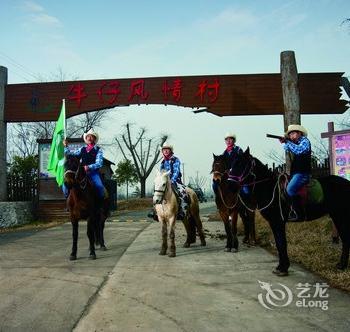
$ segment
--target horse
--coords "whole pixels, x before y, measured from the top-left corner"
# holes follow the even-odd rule
[[[230,187],[230,181],[228,181],[228,171],[230,167],[227,159],[222,155],[218,155],[213,154],[213,161],[212,168],[213,180],[217,187],[215,191],[215,202],[221,218],[224,224],[225,230],[227,236],[226,251],[231,252],[229,251],[238,252],[237,223],[238,213],[243,221],[245,235],[243,241],[243,243],[250,245],[256,245],[255,224],[255,204],[249,197],[248,202],[239,201],[237,193],[233,192]]]
[[[175,234],[175,227],[176,219],[179,207],[177,198],[172,188],[169,173],[171,172],[162,171],[158,171],[154,180],[155,189],[154,190],[153,201],[154,207],[158,217],[159,222],[162,224],[162,243],[159,255],[166,255],[168,247],[169,249],[168,257],[176,257]],[[187,233],[187,238],[183,246],[184,247],[190,247],[190,244],[196,242],[196,228],[200,238],[201,246],[206,246],[205,235],[204,235],[202,223],[199,214],[199,206],[198,199],[194,191],[190,188],[186,187],[186,191],[190,198],[190,202],[188,212],[183,222]],[[168,225],[169,227],[169,233],[168,230]]]
[[[290,265],[287,249],[287,243],[285,225],[288,219],[288,214],[290,210],[290,205],[287,200],[283,198],[284,194],[281,184],[281,177],[286,174],[276,175],[264,165],[256,158],[251,155],[248,147],[244,153],[237,157],[232,166],[230,174],[234,180],[232,186],[237,194],[242,186],[252,181],[254,182],[254,195],[262,215],[268,222],[273,233],[278,252],[279,260],[277,267],[272,272],[279,276],[284,276],[288,275],[288,269]],[[313,220],[323,216],[328,213],[339,233],[342,243],[342,250],[339,261],[336,266],[339,269],[343,270],[347,268],[349,259],[350,237],[350,206],[348,200],[350,196],[350,182],[344,178],[332,175],[317,178],[322,189],[324,199],[316,203],[306,205],[305,209],[307,220]]]
[[[72,250],[69,259],[72,260],[77,260],[78,225],[79,220],[83,219],[87,219],[87,233],[89,240],[89,259],[96,259],[95,244],[100,244],[101,250],[106,250],[104,239],[104,228],[105,220],[107,219],[109,210],[108,208],[109,204],[108,200],[104,200],[103,207],[96,206],[96,203],[99,199],[96,191],[89,179],[78,157],[70,155],[66,156],[64,179],[65,184],[69,189],[69,195],[67,199],[67,207],[69,211],[71,224],[72,224],[72,235],[73,239]]]

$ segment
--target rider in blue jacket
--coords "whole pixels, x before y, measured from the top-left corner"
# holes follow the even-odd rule
[[[102,149],[98,146],[96,144],[99,138],[98,134],[91,128],[88,132],[84,133],[83,137],[86,145],[80,148],[75,151],[70,151],[68,147],[68,141],[65,139],[63,143],[65,147],[64,151],[66,155],[73,155],[81,158],[81,164],[84,168],[87,174],[97,191],[99,197],[102,203],[104,198],[105,190],[99,173],[99,169],[103,166],[103,153]],[[68,197],[69,193],[69,189],[63,184],[62,189],[66,198]]]

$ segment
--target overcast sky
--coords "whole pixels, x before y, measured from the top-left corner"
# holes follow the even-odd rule
[[[49,77],[61,67],[65,74],[85,79],[119,78],[221,74],[278,73],[280,69],[280,51],[295,50],[298,73],[319,72],[345,72],[345,76],[350,76],[350,24],[341,24],[343,20],[350,17],[350,0],[244,1],[225,0],[129,1],[122,0],[94,1],[20,1],[0,0],[0,65],[7,67],[9,71],[9,83],[36,82],[42,77]],[[238,145],[245,148],[249,145],[253,154],[265,162],[269,162],[267,155],[271,149],[281,149],[279,142],[265,138],[266,132],[283,134],[283,116],[246,116],[221,118],[205,113],[193,114],[190,109],[150,105],[119,108],[109,112],[109,118],[100,130],[101,143],[111,143],[127,121],[135,123],[135,129],[141,126],[147,127],[151,137],[167,132],[175,148],[175,152],[185,164],[186,177],[198,173],[209,178],[213,151],[218,154],[224,150],[224,134],[228,131],[236,132]],[[302,124],[309,129],[311,139],[320,137],[320,132],[326,131],[328,121],[339,122],[342,116],[309,116],[302,116]],[[116,163],[121,157],[106,149],[106,156]]]

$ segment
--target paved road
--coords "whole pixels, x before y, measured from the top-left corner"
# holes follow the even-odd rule
[[[271,270],[276,264],[276,257],[258,247],[254,248],[241,247],[238,253],[227,253],[223,251],[224,243],[218,235],[223,234],[222,222],[204,222],[208,246],[203,248],[197,244],[188,249],[180,247],[185,240],[184,227],[178,223],[176,230],[177,258],[158,255],[160,244],[160,225],[155,222],[145,222],[145,211],[122,213],[110,219],[124,221],[106,223],[106,239],[110,250],[98,253],[97,261],[88,260],[86,225],[82,223],[78,253],[80,258],[73,263],[67,260],[71,244],[71,232],[69,224],[37,232],[20,232],[0,235],[0,331],[110,331],[302,331],[350,331],[349,315],[350,301],[349,295],[334,289],[326,289],[326,297],[306,298],[302,306],[298,306],[299,296],[298,283],[311,285],[308,294],[324,281],[296,265],[292,265],[289,278],[280,278],[271,274]],[[203,218],[214,210],[211,203],[201,205],[201,214]],[[329,308],[315,307],[315,301],[323,301]],[[266,283],[264,287],[273,290],[268,293],[260,287],[259,281]]]
[[[0,234],[0,331],[71,331],[83,313],[93,301],[94,297],[107,280],[109,274],[125,251],[138,235],[149,223],[144,222],[124,223],[110,222],[106,223],[105,239],[109,250],[103,252],[97,251],[97,261],[88,260],[88,242],[86,234],[86,222],[81,222],[78,247],[78,260],[73,262],[68,260],[71,246],[71,225],[67,223],[63,225],[45,230]]]

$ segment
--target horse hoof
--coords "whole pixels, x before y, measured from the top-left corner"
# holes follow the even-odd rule
[[[226,252],[231,252],[231,248],[228,247],[226,248],[225,249]]]
[[[190,243],[189,242],[185,242],[183,245],[183,248],[189,248],[190,247]]]
[[[159,253],[159,255],[166,255],[166,250],[161,250]]]
[[[170,258],[175,257],[176,257],[176,253],[174,252],[170,252],[168,255],[168,257],[172,257]]]
[[[90,254],[89,257],[90,260],[96,260],[96,254]]]
[[[286,276],[288,276],[288,271],[282,271],[276,268],[271,272],[274,274],[281,277]]]
[[[201,242],[201,246],[206,246],[206,241],[204,240],[202,241]]]
[[[106,251],[107,250],[106,246],[101,246],[100,248],[102,251]]]
[[[72,261],[76,260],[77,258],[77,256],[75,255],[70,255],[69,260]]]
[[[238,252],[238,248],[233,248],[232,251],[233,253],[237,253]]]

